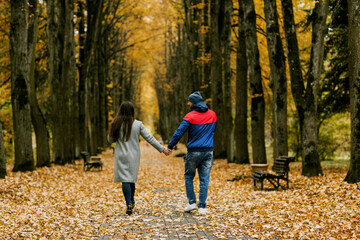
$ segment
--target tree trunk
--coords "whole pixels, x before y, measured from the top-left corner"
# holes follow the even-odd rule
[[[15,152],[15,163],[12,171],[31,171],[35,170],[32,146],[32,133],[31,124],[30,101],[30,93],[29,70],[27,44],[28,39],[27,18],[27,1],[23,0],[11,0],[11,15],[10,38],[11,79],[11,97],[13,117]]]
[[[155,70],[155,87],[159,108],[159,123],[157,126],[157,130],[161,136],[163,140],[168,141],[170,137],[169,134],[171,130],[170,123],[170,118],[171,114],[177,110],[175,109],[169,109],[168,106],[169,106],[167,98],[171,93],[166,91],[166,86],[169,80],[173,70],[172,65],[173,59],[178,59],[178,54],[171,54],[177,50],[175,45],[173,50],[172,45],[172,29],[167,26],[167,21],[165,25],[169,30],[165,31],[164,38],[164,65],[167,73],[163,74],[159,69]]]
[[[90,82],[89,78],[91,74],[90,73],[90,69],[92,65],[95,53],[96,42],[98,38],[99,29],[100,21],[100,17],[102,13],[104,1],[100,0],[93,1],[87,0],[87,27],[85,47],[84,54],[84,62],[82,62],[82,73],[81,75],[83,79],[81,80],[84,85],[84,106],[78,106],[84,108],[84,114],[85,128],[83,133],[82,138],[84,142],[84,150],[89,151],[93,154],[95,154],[95,149],[91,148],[92,137],[91,134],[91,108],[90,101],[91,103],[90,94]]]
[[[232,80],[231,61],[231,36],[232,16],[233,4],[232,0],[225,0],[224,7],[224,30],[222,34],[222,41],[224,48],[223,55],[224,63],[224,109],[223,107],[224,117],[225,136],[226,153],[228,162],[234,162],[234,133],[232,111],[232,89],[231,84]]]
[[[194,53],[193,53],[195,49],[193,46],[194,36],[195,33],[193,33],[194,29],[194,25],[191,12],[192,12],[191,5],[192,0],[183,0],[184,12],[184,19],[185,17],[184,25],[184,31],[183,31],[185,42],[185,49],[184,47],[185,53],[185,63],[186,65],[185,70],[187,77],[184,79],[182,79],[186,85],[185,90],[189,93],[191,93],[195,91],[194,87],[195,83],[195,79],[194,64],[195,66],[194,57]]]
[[[323,175],[318,152],[318,148],[317,109],[318,88],[323,64],[324,46],[324,40],[327,30],[326,19],[328,15],[328,8],[329,0],[316,2],[313,12],[314,18],[312,25],[312,43],[311,50],[309,71],[307,75],[307,85],[305,95],[305,105],[304,122],[302,138],[303,148],[302,175],[311,177],[312,176]]]
[[[98,50],[96,49],[94,53],[94,58],[92,63],[91,72],[91,76],[89,76],[89,84],[90,82],[89,89],[89,113],[90,119],[89,123],[90,139],[90,147],[89,151],[91,155],[96,155],[97,153],[97,125],[98,121],[97,121],[99,109],[98,100],[98,83],[99,81],[98,76],[99,78],[98,71],[99,71],[97,63],[99,59],[98,56]]]
[[[252,140],[253,162],[257,164],[262,164],[267,162],[266,158],[265,143],[265,121],[265,104],[262,83],[261,69],[259,61],[259,54],[257,42],[256,27],[256,16],[254,4],[253,0],[245,0],[244,2],[245,10],[244,14],[245,24],[246,31],[245,32],[246,43],[247,51],[246,49],[248,64],[250,85],[251,107],[251,132]]]
[[[74,74],[75,62],[73,20],[73,0],[68,0],[64,2],[60,1],[47,1],[48,28],[49,68],[49,77],[52,112],[53,154],[53,158],[56,164],[61,164],[72,163],[74,158],[74,149],[73,134],[71,130],[71,123],[74,119],[71,119],[71,104],[73,85],[76,76]]]
[[[70,83],[71,91],[71,108],[70,112],[73,123],[71,126],[72,138],[72,150],[74,159],[79,159],[80,157],[80,153],[81,149],[80,147],[81,143],[79,128],[80,121],[79,120],[79,94],[78,89],[79,79],[77,74],[76,61],[74,66],[73,64],[72,70],[73,81],[74,82]]]
[[[360,182],[360,147],[359,149],[360,141],[360,73],[360,3],[355,0],[348,0],[348,6],[349,12],[348,16],[349,20],[349,48],[350,52],[349,59],[350,90],[350,101],[351,123],[351,154],[350,165],[349,170],[344,180],[349,183],[353,183]]]
[[[180,64],[176,65],[178,73],[179,78],[175,78],[177,81],[176,88],[176,92],[174,102],[175,102],[179,103],[179,107],[176,103],[175,110],[175,114],[171,116],[170,117],[170,124],[172,128],[172,132],[176,130],[179,124],[179,122],[184,115],[186,111],[186,101],[182,100],[181,102],[180,99],[187,99],[186,92],[187,90],[183,84],[184,79],[186,79],[186,54],[185,48],[186,42],[186,40],[184,32],[184,28],[179,24],[177,29],[178,31],[178,37],[177,56],[179,63]]]
[[[38,8],[37,10],[38,0],[30,0],[29,3],[29,13],[28,36],[28,60],[30,64],[30,82],[31,94],[30,98],[31,112],[31,118],[35,133],[36,137],[36,167],[43,167],[45,166],[50,167],[50,155],[49,138],[49,134],[46,126],[46,122],[44,117],[38,104],[36,90],[36,81],[35,52],[37,39],[38,27]]]
[[[6,177],[7,176],[6,167],[6,159],[4,143],[3,134],[1,118],[1,110],[0,113],[0,179],[2,179]]]
[[[276,0],[264,0],[264,7],[266,20],[267,40],[268,52],[271,72],[270,75],[270,86],[273,92],[272,106],[273,112],[273,135],[274,133],[273,155],[274,159],[280,156],[288,156],[287,127],[287,87],[286,70],[285,59],[282,42],[280,35]]]
[[[238,40],[236,64],[236,107],[235,130],[235,136],[236,152],[235,159],[236,163],[243,164],[250,164],[249,158],[247,125],[247,121],[248,103],[247,99],[248,95],[247,70],[246,43],[245,39],[244,16],[244,10],[243,1],[239,0],[239,13]]]
[[[33,91],[31,98],[31,113],[32,123],[35,131],[36,137],[36,155],[37,159],[36,163],[36,167],[50,167],[50,158],[49,133],[47,127],[46,121],[42,113],[36,97],[36,93],[35,82],[36,77],[34,77],[34,80],[31,80],[31,91]]]
[[[304,85],[300,62],[298,45],[294,20],[293,8],[291,0],[281,0],[284,19],[284,27],[291,80],[291,87],[294,100],[299,116],[300,127],[302,146],[302,175],[310,177],[314,176],[321,175],[322,171],[317,146],[317,108],[316,104],[317,100],[317,87],[323,62],[323,47],[326,30],[326,19],[328,7],[328,1],[320,1],[316,3],[313,13],[312,36],[312,41],[309,71],[307,75],[307,79],[306,90]]]
[[[111,91],[112,101],[113,102],[112,107],[113,115],[112,113],[112,118],[115,117],[115,113],[116,114],[119,107],[120,101],[120,96],[119,90],[120,92],[119,85],[119,74],[121,73],[116,70],[119,68],[119,57],[120,53],[115,53],[112,60],[113,64],[110,69],[111,69],[112,79],[112,84],[113,86]],[[117,33],[115,39],[115,46],[120,46],[119,39],[119,33]]]
[[[87,142],[85,136],[88,134],[85,134],[87,130],[87,125],[85,119],[85,84],[86,86],[84,74],[85,72],[84,68],[85,58],[85,19],[83,1],[81,0],[77,0],[78,7],[77,12],[77,17],[79,20],[78,28],[79,36],[79,52],[78,63],[79,61],[78,68],[79,79],[78,88],[78,120],[79,128],[77,133],[79,140],[79,151],[83,151],[87,150]]]
[[[67,146],[67,150],[69,154],[70,159],[68,159],[67,163],[73,163],[76,156],[75,152],[76,148],[76,130],[78,127],[78,123],[76,117],[77,106],[75,101],[77,97],[76,89],[77,79],[77,74],[75,52],[75,42],[74,19],[74,0],[65,0],[65,26],[64,47],[65,45],[64,54],[64,65],[63,84],[64,82],[63,89],[67,91],[68,114],[68,118],[65,122],[68,136],[66,136]]]
[[[191,20],[190,19],[188,11],[188,5],[184,4],[185,18],[185,22],[183,27],[182,36],[182,43],[183,63],[184,65],[183,70],[184,74],[182,79],[181,77],[181,86],[183,95],[182,98],[186,101],[185,99],[187,99],[188,95],[194,91],[193,86],[194,81],[193,68],[193,58],[192,52],[191,41],[189,38],[189,28]],[[180,110],[184,113],[187,112],[187,107],[186,105],[182,105],[183,108]],[[191,1],[187,0],[189,2]],[[185,114],[180,114],[183,115]]]
[[[219,0],[211,1],[211,10],[210,8],[211,16],[211,68],[212,108],[216,112],[217,116],[217,128],[215,133],[214,142],[214,158],[222,158],[226,157],[226,148],[224,138],[224,108],[223,97],[222,64],[221,43],[220,38],[221,32],[223,25],[223,3]],[[222,8],[220,4],[220,3],[222,3]]]
[[[291,88],[293,97],[298,111],[300,122],[304,121],[303,120],[304,102],[302,96],[304,96],[305,92],[303,81],[303,77],[301,69],[298,44],[296,33],[296,28],[294,20],[293,7],[292,0],[281,0],[282,6],[284,29],[286,44],[287,53],[291,83]],[[302,124],[299,125],[302,126]]]
[[[188,62],[190,69],[188,81],[189,87],[188,89],[190,93],[200,90],[201,68],[200,69],[201,64],[198,60],[199,56],[199,28],[200,24],[199,19],[199,13],[198,4],[202,1],[198,0],[183,0],[183,2],[185,13],[185,25],[187,40],[187,47],[189,54]]]
[[[107,104],[106,81],[107,81],[108,61],[105,57],[106,55],[106,49],[109,43],[105,37],[101,34],[102,35],[101,40],[102,41],[100,49],[100,57],[98,62],[99,66],[99,117],[98,140],[97,144],[101,147],[105,147],[107,144],[106,137],[107,123],[106,125],[107,119],[107,110],[106,112]]]
[[[48,45],[48,50],[49,54],[48,59],[49,64],[48,67],[48,76],[50,88],[50,101],[51,109],[52,131],[53,146],[52,153],[52,159],[61,158],[61,154],[58,153],[62,147],[59,142],[56,142],[60,140],[57,136],[61,134],[57,132],[58,127],[54,126],[61,124],[59,117],[60,110],[58,107],[59,105],[57,99],[55,98],[56,94],[53,92],[59,89],[59,65],[61,60],[58,49],[63,49],[59,38],[57,37],[58,33],[58,29],[62,29],[58,21],[62,18],[56,10],[57,6],[56,1],[48,0],[46,5],[47,11]]]
[[[211,82],[210,84],[211,78],[211,63],[208,59],[211,53],[211,48],[210,29],[209,31],[210,23],[210,13],[209,11],[210,7],[209,0],[204,0],[203,17],[203,29],[204,27],[203,34],[203,42],[204,40],[203,47],[204,45],[203,50],[204,58],[206,59],[203,63],[203,80],[202,87],[203,97],[206,102],[208,102],[211,98]]]
[[[190,93],[188,92],[190,91],[189,86],[188,79],[189,81],[189,68],[190,70],[188,58],[189,60],[188,51],[188,46],[186,36],[186,32],[183,25],[183,27],[181,27],[182,31],[181,32],[181,44],[180,42],[181,61],[182,65],[181,66],[181,77],[178,85],[179,89],[180,87],[178,97],[181,99],[187,99]],[[174,126],[178,125],[178,121],[183,117],[186,112],[188,112],[188,106],[186,105],[186,101],[181,101],[181,107],[177,110],[179,110],[179,114],[176,118],[174,115],[175,122],[174,120]]]
[[[283,16],[284,30],[286,43],[287,55],[288,60],[291,83],[291,89],[293,97],[296,107],[299,118],[299,127],[301,146],[303,153],[302,137],[303,133],[305,102],[303,97],[305,94],[305,87],[304,87],[302,71],[300,61],[298,43],[296,33],[296,28],[294,18],[292,0],[281,0]]]

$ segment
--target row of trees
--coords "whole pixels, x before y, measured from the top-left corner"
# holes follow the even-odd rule
[[[15,161],[13,171],[24,171],[33,170],[37,167],[49,166],[52,161],[58,164],[74,163],[74,159],[79,157],[81,151],[87,151],[95,155],[98,150],[106,146],[106,135],[108,124],[108,114],[117,111],[120,102],[126,99],[136,103],[135,93],[138,74],[136,62],[129,57],[127,52],[131,44],[129,40],[129,10],[134,7],[134,3],[122,0],[111,1],[107,0],[86,1],[82,0],[51,1],[41,2],[37,0],[11,0],[10,4],[2,3],[6,8],[2,11],[9,16],[10,26],[8,34],[10,39],[11,87],[11,103],[13,114]],[[1,125],[0,123],[0,178],[6,175],[4,147]],[[36,93],[48,91],[48,108],[41,108]],[[32,137],[32,125],[36,136],[36,162],[34,162]],[[50,136],[52,141],[52,146],[50,146]]]
[[[270,73],[268,85],[271,89],[272,129],[274,157],[288,154],[287,108],[288,104],[287,83],[289,74],[292,97],[296,107],[301,143],[302,175],[315,176],[322,174],[318,142],[319,128],[324,120],[333,114],[346,111],[349,105],[349,78],[343,77],[347,71],[350,77],[351,127],[351,164],[346,180],[350,182],[360,181],[359,158],[356,148],[359,137],[356,131],[358,111],[356,107],[359,98],[357,94],[358,80],[356,67],[358,63],[356,46],[359,40],[359,9],[356,2],[343,0],[338,1],[328,0],[317,1],[313,4],[305,2],[313,7],[304,21],[295,24],[293,0],[281,0],[281,7],[273,0],[264,0],[263,14],[255,12],[254,0],[233,1],[229,0],[184,0],[176,6],[181,14],[178,19],[173,19],[174,24],[168,24],[165,43],[166,47],[164,64],[166,72],[159,71],[157,75],[157,92],[159,100],[160,116],[159,132],[165,139],[169,139],[166,129],[175,129],[181,117],[188,111],[184,100],[193,91],[200,90],[208,103],[218,115],[218,126],[215,138],[215,157],[227,157],[230,162],[249,163],[249,158],[247,124],[248,98],[250,102],[252,159],[254,163],[266,163],[265,138],[265,118],[264,77],[262,72],[258,42],[258,35],[266,35],[268,61],[270,66]],[[308,60],[302,63],[301,53],[297,34],[301,31],[311,32],[311,43]],[[236,95],[232,96],[232,83],[234,78],[236,86]],[[232,63],[235,62],[236,74],[232,74]],[[259,22],[265,22],[265,29],[259,28]],[[163,88],[161,83],[167,83],[170,88]],[[351,29],[347,29],[347,19]],[[346,43],[348,36],[352,42]],[[235,121],[233,117],[233,109],[235,109]],[[237,105],[232,105],[234,98]],[[232,58],[232,52],[237,54]]]
[[[188,109],[186,100],[191,91],[200,90],[208,103],[217,113],[219,122],[215,140],[216,157],[226,157],[230,162],[249,163],[248,135],[251,135],[252,158],[255,163],[266,163],[265,138],[265,113],[269,102],[271,107],[273,146],[274,157],[288,154],[288,105],[293,101],[296,107],[300,139],[303,176],[314,176],[322,174],[319,153],[319,129],[323,122],[335,113],[347,111],[350,105],[352,127],[351,136],[351,164],[346,180],[350,182],[359,181],[359,155],[356,148],[358,139],[357,122],[358,83],[357,78],[358,49],[359,9],[356,2],[343,0],[304,1],[304,5],[311,6],[307,17],[295,23],[297,6],[290,0],[281,0],[281,6],[274,0],[264,0],[260,11],[256,0],[233,1],[229,0],[180,0],[171,2],[178,13],[169,12],[165,35],[165,57],[155,71],[155,87],[158,98],[160,120],[157,129],[164,139],[168,139]],[[112,115],[123,99],[139,102],[138,80],[140,69],[137,61],[141,56],[131,57],[128,51],[135,43],[131,41],[131,29],[140,27],[131,25],[133,21],[145,19],[139,11],[133,11],[137,2],[121,0],[98,0],[94,1],[76,0],[38,2],[37,0],[6,1],[1,0],[0,22],[4,15],[6,19],[1,27],[1,42],[4,36],[11,38],[7,51],[1,46],[2,52],[8,52],[11,61],[1,60],[1,89],[11,87],[11,103],[13,114],[15,157],[14,171],[34,170],[34,165],[31,132],[31,122],[36,135],[36,167],[49,166],[51,157],[56,164],[70,163],[79,156],[80,151],[86,150],[93,154],[100,148],[105,146],[105,135],[108,122],[106,116]],[[0,173],[2,178],[6,174],[2,127],[0,123]],[[300,44],[302,40],[298,35],[306,32],[312,37],[309,47]],[[251,133],[247,130],[248,102],[250,107]],[[267,56],[270,71],[266,72],[261,56]],[[264,36],[266,40],[267,51],[258,46]],[[293,98],[288,97],[288,78]],[[155,25],[151,17],[144,21]],[[11,25],[3,30],[8,21]],[[11,73],[11,78],[5,77]]]

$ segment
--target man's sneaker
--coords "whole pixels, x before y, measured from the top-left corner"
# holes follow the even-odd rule
[[[192,204],[188,204],[185,209],[184,211],[187,212],[189,212],[196,209],[197,207],[196,208],[196,203]]]
[[[202,215],[205,215],[207,212],[206,208],[199,208],[198,213]]]

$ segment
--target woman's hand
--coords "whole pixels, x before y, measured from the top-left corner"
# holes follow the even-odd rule
[[[171,154],[173,150],[172,150],[168,148],[164,148],[166,149],[162,152],[167,156],[169,156]]]

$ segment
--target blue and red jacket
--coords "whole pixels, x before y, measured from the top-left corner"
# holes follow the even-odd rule
[[[168,145],[168,148],[171,149],[176,145],[183,136],[188,129],[188,141],[187,146],[188,152],[194,152],[213,151],[214,147],[213,140],[217,122],[217,117],[214,111],[207,108],[205,112],[201,111],[197,111],[197,108],[192,108],[192,111],[186,114],[182,122],[179,127],[175,132],[173,136]]]

